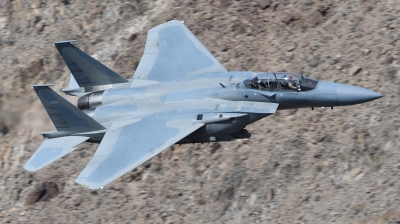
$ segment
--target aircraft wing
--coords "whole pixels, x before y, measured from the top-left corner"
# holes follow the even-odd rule
[[[204,125],[200,123],[194,123],[195,115],[177,115],[169,114],[164,116],[158,115],[151,115],[137,121],[115,129],[111,127],[109,131],[105,135],[101,143],[94,156],[75,181],[80,184],[91,189],[99,189],[140,165],[193,132]]]
[[[149,30],[146,42],[144,53],[135,73],[132,84],[133,86],[136,80],[150,80],[162,82],[171,82],[193,75],[208,72],[225,72],[227,71],[218,61],[202,44],[181,21],[173,20],[155,27]]]

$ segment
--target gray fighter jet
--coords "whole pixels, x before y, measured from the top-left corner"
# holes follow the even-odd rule
[[[54,44],[71,72],[69,87],[63,90],[66,94],[79,96],[78,109],[46,85],[34,85],[33,87],[43,104],[57,130],[40,133],[47,138],[23,167],[29,171],[36,171],[74,150],[77,145],[85,141],[100,143],[94,156],[75,181],[91,189],[99,189],[153,157],[174,144],[230,141],[240,138],[247,138],[251,136],[244,128],[248,125],[280,110],[295,108],[334,107],[363,103],[382,97],[379,93],[361,87],[320,81],[298,74],[283,72],[250,72],[244,71],[228,72],[187,28],[181,21],[170,21],[149,30],[143,56],[132,79],[127,80],[86,54],[68,41],[56,42]]]

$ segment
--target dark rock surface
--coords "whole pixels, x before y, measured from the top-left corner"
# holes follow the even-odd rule
[[[0,1],[0,155],[0,223],[227,223],[397,223],[400,219],[400,201],[399,80],[400,44],[399,37],[400,5],[393,1],[360,1],[318,0],[302,1],[280,0],[273,1],[201,0],[108,1],[78,0],[50,1],[46,0],[16,1]],[[22,166],[42,142],[40,131],[55,129],[30,85],[55,82],[54,90],[59,91],[68,85],[69,71],[51,42],[77,38],[77,46],[126,78],[131,78],[143,52],[147,30],[170,19],[183,20],[188,27],[228,70],[283,71],[300,72],[313,78],[362,86],[382,93],[384,97],[375,101],[350,107],[307,109],[281,111],[247,127],[253,136],[249,139],[223,143],[174,146],[99,191],[90,191],[73,182],[94,154],[97,145],[85,143],[69,155],[33,174],[23,170]],[[43,200],[43,182],[56,184],[58,190]],[[363,69],[354,75],[349,71],[356,66]],[[75,97],[65,97],[72,102],[77,102]]]
[[[27,195],[26,201],[26,205],[32,205],[40,201],[44,201],[49,200],[57,195],[59,191],[57,184],[52,182],[44,182],[38,185],[37,185],[35,189]]]

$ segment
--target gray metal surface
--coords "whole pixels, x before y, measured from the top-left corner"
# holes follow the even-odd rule
[[[77,96],[81,96],[85,95],[85,89],[84,87],[80,87],[71,72],[70,76],[68,88],[62,89],[63,92],[69,95]]]
[[[202,123],[193,123],[194,117],[192,114],[185,114],[173,115],[167,113],[163,115],[152,115],[145,117],[138,121],[116,129],[107,132],[93,158],[77,178],[76,182],[92,189],[97,189],[102,187],[116,179],[159,153],[188,135],[202,126]]]
[[[170,21],[155,27],[149,30],[143,57],[140,62],[134,76],[134,79],[146,79],[164,82],[165,81],[169,82],[179,80],[188,76],[209,72],[225,72],[227,71],[220,63],[184,25],[181,21]]]
[[[32,156],[24,166],[24,169],[34,172],[53,162],[71,152],[76,149],[75,146],[89,139],[89,137],[73,136],[66,136],[68,137],[63,137],[52,139],[45,140],[35,152]]]
[[[127,80],[90,56],[73,45],[72,46],[71,41],[63,41],[61,42],[56,42],[53,44],[58,50],[60,54],[64,60],[75,79],[77,83],[80,87],[90,86],[103,85],[129,82]]]
[[[245,138],[251,136],[244,128],[248,125],[281,110],[285,109],[327,106],[332,107],[356,104],[373,100],[383,96],[378,93],[364,88],[315,80],[302,75],[286,72],[228,72],[180,21],[171,21],[158,26],[149,31],[144,53],[133,79],[129,82],[117,83],[121,80],[106,69],[99,69],[99,63],[69,43],[56,43],[67,64],[72,63],[70,56],[85,62],[82,66],[84,72],[74,76],[80,88],[84,86],[85,95],[82,96],[82,89],[75,91],[76,85],[71,77],[70,93],[81,96],[79,106],[83,111],[71,105],[56,94],[47,86],[33,86],[59,132],[42,132],[43,136],[56,139],[46,143],[46,148],[52,148],[47,144],[54,143],[54,151],[57,155],[50,158],[59,158],[61,148],[59,139],[68,136],[87,137],[86,141],[101,143],[92,159],[75,181],[91,189],[101,188],[174,144],[217,141],[232,141],[236,138]],[[44,162],[33,163],[37,169]],[[40,161],[36,154],[34,161]]]
[[[74,106],[66,100],[49,88],[49,85],[34,85],[33,88],[37,94],[48,114],[55,126],[58,131],[65,131],[84,132],[100,130],[105,128],[100,124],[88,116],[83,112]]]

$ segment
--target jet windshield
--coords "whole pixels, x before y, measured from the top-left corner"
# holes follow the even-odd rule
[[[317,85],[319,81],[308,78],[302,75],[292,73],[284,72],[280,72],[276,73],[258,73],[255,77],[243,81],[243,85],[247,88],[251,89],[255,89],[265,91],[303,91],[310,90],[314,89]]]

